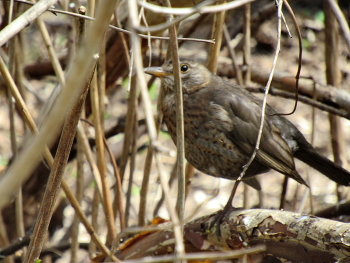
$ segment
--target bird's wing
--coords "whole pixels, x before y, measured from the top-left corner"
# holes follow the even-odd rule
[[[229,139],[233,141],[236,146],[243,152],[247,154],[252,154],[255,147],[261,120],[261,103],[256,97],[252,98],[251,95],[246,93],[239,88],[230,88],[225,92],[217,92],[219,97],[214,98],[215,102],[221,104],[221,107],[227,111],[233,123],[233,128],[226,132]],[[281,132],[269,119],[269,115],[265,115],[264,126],[259,149],[257,153],[256,158],[259,162],[282,173],[290,176],[302,183],[305,183],[295,170],[294,160],[290,149],[282,137]],[[268,112],[273,111],[270,107]]]

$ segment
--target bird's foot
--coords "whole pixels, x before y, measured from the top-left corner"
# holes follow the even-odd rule
[[[223,225],[232,211],[240,210],[243,208],[236,208],[231,205],[226,205],[223,210],[219,211],[214,215],[212,219],[208,224],[208,231],[216,237],[218,242],[225,240],[225,236],[227,231],[222,231],[222,226],[228,226],[226,225],[228,224]]]
[[[212,233],[216,234],[216,236],[218,239],[219,241],[221,238],[221,224],[222,224],[226,214],[230,209],[225,207],[223,210],[217,212],[216,216],[215,214],[213,219],[209,224],[209,231]],[[231,208],[232,209],[233,209],[232,205]]]
[[[229,211],[235,210],[237,209],[232,206],[232,201],[234,197],[238,186],[240,182],[240,180],[237,180],[235,183],[231,192],[231,194],[228,201],[225,206],[223,210],[219,211],[214,217],[214,219],[210,222],[209,227],[210,232],[213,233],[215,230],[215,232],[219,242],[220,241],[221,233],[221,225],[226,215]]]

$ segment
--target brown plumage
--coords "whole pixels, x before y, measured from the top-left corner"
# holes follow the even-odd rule
[[[207,68],[193,60],[184,59],[180,61],[180,66],[183,91],[185,142],[185,157],[197,169],[212,176],[230,179],[237,179],[245,165],[248,161],[254,149],[260,124],[262,101],[242,88],[226,80],[211,73]],[[267,105],[263,132],[260,147],[254,160],[247,171],[244,180],[255,188],[259,188],[252,176],[267,172],[271,168],[303,184],[307,185],[295,168],[294,157],[298,158],[339,184],[348,186],[350,182],[350,173],[338,165],[318,153],[306,140],[299,130],[285,118],[274,114],[276,110]],[[171,61],[167,61],[160,67],[147,68],[144,72],[161,78],[162,83],[167,87],[162,109],[165,123],[174,142],[176,142],[176,116],[175,107],[173,66]]]

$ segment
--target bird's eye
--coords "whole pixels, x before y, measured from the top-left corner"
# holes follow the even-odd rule
[[[188,71],[189,70],[189,66],[186,64],[182,64],[180,67],[181,72],[184,73]]]

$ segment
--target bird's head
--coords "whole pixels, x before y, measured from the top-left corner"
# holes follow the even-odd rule
[[[182,83],[183,91],[187,93],[191,93],[199,89],[209,82],[211,77],[211,72],[204,66],[193,60],[187,59],[180,59],[180,71]],[[145,69],[145,73],[161,78],[163,84],[164,84],[168,87],[173,90],[174,88],[174,81],[173,64],[171,60],[167,60],[161,67],[150,67]]]

